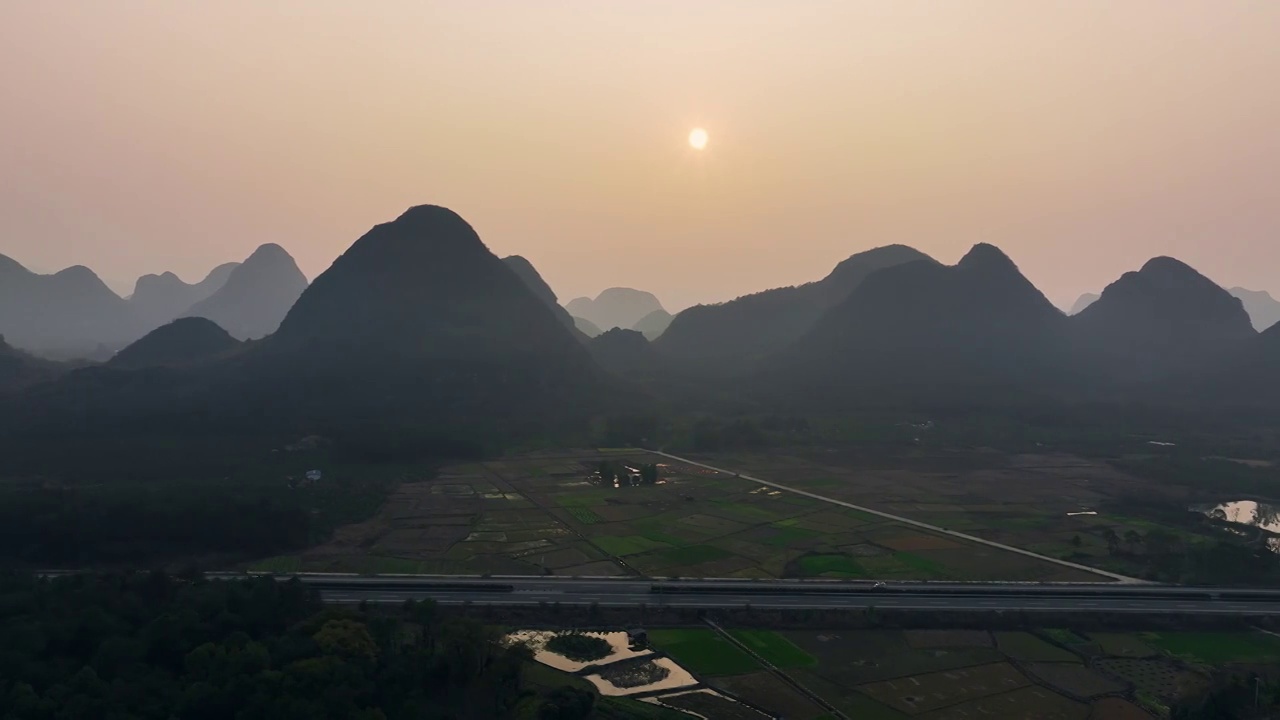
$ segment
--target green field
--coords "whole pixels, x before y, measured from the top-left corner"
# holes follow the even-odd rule
[[[634,536],[606,536],[593,538],[592,542],[598,547],[611,555],[620,556],[634,555],[670,547],[665,543],[657,542],[635,534]]]
[[[848,577],[852,578],[866,576],[863,568],[852,558],[845,555],[827,554],[802,556],[798,561],[800,568],[806,576]]]
[[[733,630],[731,635],[769,663],[781,669],[805,667],[816,664],[816,659],[776,632],[756,630]]]
[[[249,569],[256,572],[283,573],[296,573],[302,571],[302,561],[300,557],[295,555],[282,555],[261,560],[252,564]]]
[[[398,485],[376,516],[353,527],[342,538],[284,557],[268,558],[253,567],[263,570],[337,572],[394,572],[584,576],[605,575],[870,578],[892,580],[1072,580],[1084,575],[1011,553],[969,546],[964,541],[919,533],[884,518],[765,487],[749,481],[632,451],[619,454],[576,450],[441,467],[435,480]],[[604,459],[639,464],[658,461],[664,470],[662,484],[606,488],[583,477]],[[787,456],[752,456],[779,465],[760,474],[790,483],[797,471]],[[934,491],[922,494],[916,506],[934,514],[950,500]],[[951,513],[939,523],[963,519]]]
[[[1217,665],[1236,662],[1280,662],[1280,638],[1259,632],[1230,632],[1212,633],[1190,632],[1174,632],[1170,633],[1144,633],[1141,638],[1148,644],[1178,657],[1209,665]]]
[[[649,639],[656,648],[664,652],[693,674],[710,676],[743,674],[761,669],[757,661],[712,630],[708,629],[679,629],[675,630],[654,630],[649,632]]]
[[[914,554],[906,552],[898,552],[893,555],[894,560],[907,567],[930,575],[941,576],[946,576],[945,568],[939,563],[924,557]]]
[[[1082,662],[1081,658],[1073,653],[1053,645],[1029,633],[1023,632],[996,632],[995,636],[998,649],[1010,657],[1025,662]]]
[[[731,556],[730,553],[720,548],[704,545],[696,545],[692,546],[680,547],[660,553],[661,558],[669,562],[675,564],[693,565],[722,559]]]
[[[778,533],[764,542],[764,544],[774,547],[786,547],[797,541],[806,540],[821,535],[818,532],[797,527],[789,526],[782,523],[774,523],[774,526],[778,528]]]
[[[598,523],[602,520],[591,508],[574,506],[569,509],[570,514],[577,520],[585,525],[589,525]]]

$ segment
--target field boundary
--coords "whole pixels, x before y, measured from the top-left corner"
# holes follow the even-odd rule
[[[747,645],[739,640],[709,617],[704,621],[715,632],[759,662],[763,668],[774,675],[809,699],[813,701],[820,707],[830,712],[842,720],[851,720],[848,716],[825,699],[809,690],[796,680]]]
[[[923,529],[1029,557],[1061,566],[1110,578],[1120,583],[1133,584],[1147,584],[1146,581],[1040,554],[1030,551],[904,517],[847,502],[755,477],[692,460],[657,450],[646,451],[669,459],[721,473],[728,474],[741,479],[835,505],[867,513]]]

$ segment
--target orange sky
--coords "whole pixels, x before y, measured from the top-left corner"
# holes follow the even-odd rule
[[[1182,258],[1223,284],[1280,291],[1280,3],[1266,0],[1041,0],[761,2],[747,0],[533,1],[328,0],[20,0],[0,5],[0,252],[44,271],[84,263],[114,282],[169,268],[192,280],[218,262],[241,258],[262,242],[280,242],[313,277],[367,228],[421,202],[449,205],[471,221],[494,252],[529,256],[564,300],[617,284],[652,290],[672,309],[822,276],[839,258],[876,245],[903,241],[950,263],[978,240],[1000,244],[1056,303],[1067,303],[1159,253]],[[711,132],[708,150],[695,154],[684,139],[699,124]]]

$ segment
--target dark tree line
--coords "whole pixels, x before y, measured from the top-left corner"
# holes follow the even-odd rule
[[[210,582],[155,573],[150,575],[64,577],[52,580],[10,575],[0,581],[0,717],[14,720],[147,719],[270,720],[499,719],[519,715],[566,720],[589,717],[594,696],[565,689],[542,696],[523,685],[522,669],[532,656],[524,645],[502,646],[497,631],[466,619],[440,620],[433,603],[411,603],[386,615],[322,606],[317,596],[302,584],[265,579],[239,582]]]

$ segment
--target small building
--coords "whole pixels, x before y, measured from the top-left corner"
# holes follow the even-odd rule
[[[630,629],[627,632],[629,646],[634,649],[647,647],[648,643],[647,632],[642,629]]]

